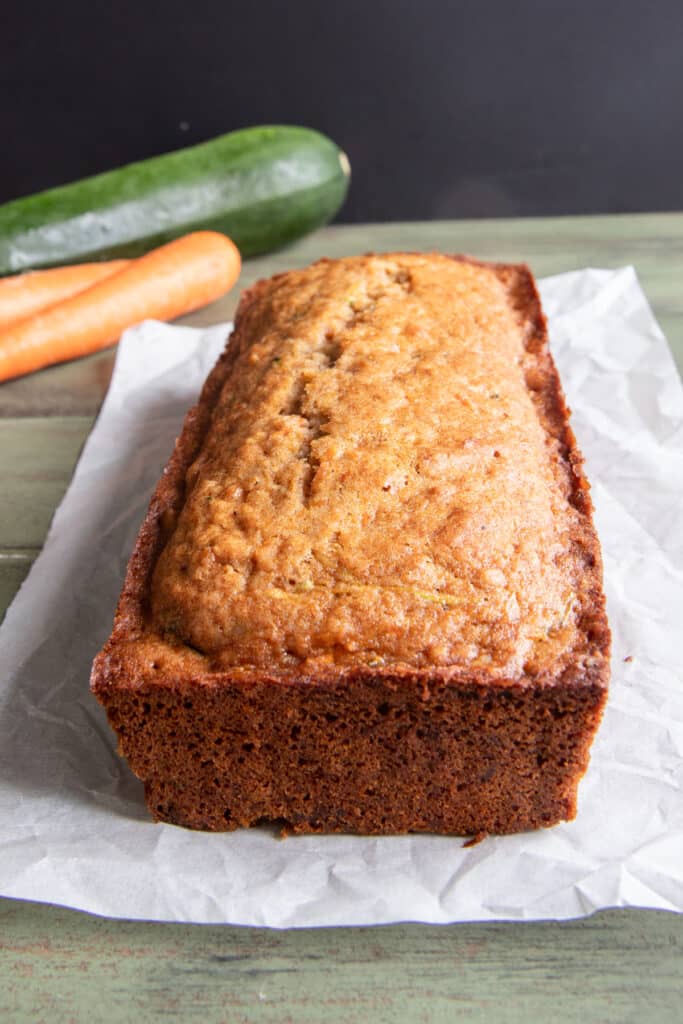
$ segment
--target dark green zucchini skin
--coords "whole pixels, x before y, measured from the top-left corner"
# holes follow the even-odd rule
[[[313,130],[292,126],[263,126],[239,130],[198,145],[150,159],[0,205],[0,275],[70,263],[137,256],[165,242],[194,230],[213,229],[229,235],[245,257],[275,249],[327,223],[341,207],[348,187],[349,165],[344,153],[328,138]]]

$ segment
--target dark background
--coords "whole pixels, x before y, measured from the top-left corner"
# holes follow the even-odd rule
[[[353,221],[454,217],[506,216],[681,209],[683,205],[683,0],[595,0],[492,3],[390,0],[290,0],[286,2],[70,2],[34,4],[5,0],[0,17],[0,116],[5,144],[0,166],[0,201],[193,143],[238,127],[259,123],[301,123],[329,133],[348,153],[353,169],[352,189],[340,219]]]

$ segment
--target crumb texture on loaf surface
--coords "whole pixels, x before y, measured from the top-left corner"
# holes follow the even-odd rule
[[[164,527],[163,546],[151,576],[148,628],[165,644],[185,647],[217,671],[249,667],[277,675],[300,671],[311,677],[327,668],[467,669],[508,681],[562,670],[594,656],[588,612],[601,592],[598,545],[581,501],[582,472],[566,455],[572,439],[530,274],[522,268],[486,266],[437,255],[397,254],[321,262],[256,285],[241,305],[222,386],[196,458],[186,471],[183,502]]]

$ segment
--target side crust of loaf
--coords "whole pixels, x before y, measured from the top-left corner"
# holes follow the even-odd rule
[[[527,324],[526,350],[535,358],[526,380],[543,429],[558,442],[571,481],[569,504],[578,511],[581,525],[574,540],[587,582],[578,622],[586,641],[582,655],[511,679],[494,677],[483,668],[352,665],[282,673],[247,666],[218,669],[188,644],[171,645],[151,627],[150,592],[155,566],[184,502],[187,472],[200,451],[215,407],[238,352],[241,326],[249,309],[270,283],[258,282],[242,298],[233,339],[207,380],[197,405],[189,412],[174,451],[155,492],[129,564],[111,638],[94,662],[91,686],[119,739],[119,750],[145,785],[146,800],[153,818],[193,828],[220,831],[272,821],[293,832],[346,832],[384,834],[418,831],[463,835],[513,832],[550,825],[575,816],[577,789],[607,697],[610,640],[605,611],[600,550],[592,523],[592,504],[557,373],[548,349],[547,328],[532,275],[526,266],[493,266],[509,287],[512,301]]]

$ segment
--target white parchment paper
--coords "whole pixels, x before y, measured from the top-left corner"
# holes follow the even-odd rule
[[[150,496],[183,419],[225,341],[225,325],[201,331],[148,322],[128,332],[121,343],[110,391],[42,552],[9,611],[0,634],[0,894],[52,902],[115,917],[277,926],[371,924],[395,921],[450,922],[462,920],[570,918],[615,905],[683,910],[683,690],[679,628],[683,617],[683,392],[673,360],[631,268],[618,271],[585,270],[548,279],[541,285],[553,349],[573,412],[573,423],[587,461],[604,553],[609,611],[614,640],[613,679],[608,707],[581,790],[577,820],[533,834],[491,838],[468,850],[458,838],[423,836],[377,838],[322,836],[279,839],[265,828],[207,835],[149,822],[140,785],[116,754],[114,737],[87,686],[91,660],[108,634],[127,559]]]

